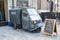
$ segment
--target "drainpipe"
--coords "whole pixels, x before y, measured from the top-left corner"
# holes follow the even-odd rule
[[[50,3],[50,12],[52,15],[53,11],[53,1],[51,0]]]
[[[52,15],[53,11],[53,1],[51,0],[47,0],[50,4],[50,12]]]
[[[12,8],[14,8],[14,0],[12,0]]]

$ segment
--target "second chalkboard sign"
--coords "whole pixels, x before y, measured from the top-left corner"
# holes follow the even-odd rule
[[[53,33],[57,33],[56,21],[55,19],[46,19],[45,21],[44,28],[44,32],[47,34],[52,34],[53,36]]]

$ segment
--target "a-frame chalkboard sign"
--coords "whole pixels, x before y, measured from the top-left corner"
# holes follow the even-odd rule
[[[44,29],[44,34],[47,34],[52,36],[53,38],[53,35],[57,34],[57,24],[55,19],[47,19],[45,20]]]

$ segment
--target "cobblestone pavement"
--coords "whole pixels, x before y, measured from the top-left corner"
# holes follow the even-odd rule
[[[21,29],[14,30],[13,28],[8,26],[0,27],[0,40],[60,40],[60,23],[58,22],[57,21],[58,27],[57,25],[58,30],[58,34],[57,35],[53,35],[55,36],[53,37],[47,35],[44,35],[43,31],[39,32],[41,33],[32,33],[25,31]],[[43,30],[43,26],[42,29]]]

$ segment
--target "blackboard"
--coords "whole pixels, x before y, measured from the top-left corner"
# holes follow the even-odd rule
[[[56,19],[45,19],[44,28],[44,32],[45,34],[52,35],[52,38],[54,34],[55,36],[57,33],[57,26]]]
[[[52,34],[53,29],[54,25],[54,20],[47,20],[46,19],[45,24],[44,32],[48,32],[48,33]]]

